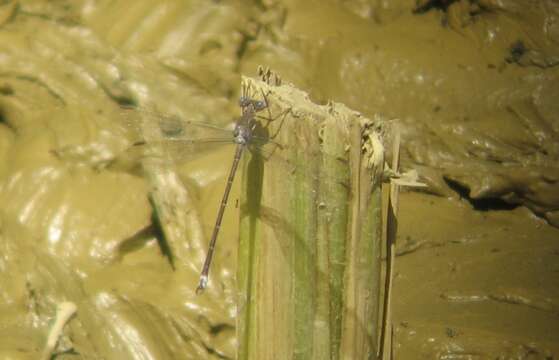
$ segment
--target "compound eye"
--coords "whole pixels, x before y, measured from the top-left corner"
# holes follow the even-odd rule
[[[247,97],[245,96],[241,96],[239,99],[238,104],[239,102],[239,106],[244,107],[246,107],[248,105],[249,101]]]
[[[266,103],[263,101],[258,100],[260,101],[254,101],[255,110],[261,110],[265,108],[266,108]]]

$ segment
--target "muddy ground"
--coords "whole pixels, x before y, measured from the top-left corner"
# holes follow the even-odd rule
[[[148,196],[151,184],[141,175],[133,160],[120,157],[133,141],[124,125],[113,120],[122,117],[121,105],[150,105],[161,112],[226,126],[237,115],[240,75],[255,75],[258,65],[268,66],[322,104],[334,99],[366,115],[400,121],[403,129],[402,167],[417,170],[428,188],[422,192],[404,191],[401,197],[394,300],[394,349],[395,359],[553,359],[559,357],[559,110],[559,4],[555,1],[316,1],[267,1],[164,2],[124,1],[74,2],[10,1],[0,5],[0,260],[2,292],[0,299],[0,352],[2,359],[38,359],[58,303],[68,299],[78,304],[78,312],[59,345],[57,359],[167,359],[234,358],[235,349],[235,262],[238,209],[232,207],[227,214],[216,262],[215,286],[199,297],[193,294],[232,153],[228,148],[199,153],[171,174],[189,187],[187,210],[181,221],[189,241],[176,251],[183,262],[174,269],[160,249]],[[240,198],[237,186],[231,198]]]

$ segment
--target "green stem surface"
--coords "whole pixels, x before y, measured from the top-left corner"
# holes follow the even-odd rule
[[[253,148],[243,167],[243,180],[238,271],[238,359],[373,359],[377,349],[380,269],[381,223],[381,196],[380,185],[384,151],[378,134],[372,128],[380,126],[339,104],[317,105],[312,103],[306,94],[288,85],[271,86],[264,82],[243,78],[243,87],[248,88],[252,97],[261,99],[265,94],[269,107],[259,113],[262,129],[271,139],[264,152]]]

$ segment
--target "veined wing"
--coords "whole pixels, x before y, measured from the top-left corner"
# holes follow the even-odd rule
[[[222,128],[205,122],[189,120],[177,115],[168,115],[147,109],[125,108],[119,114],[120,125],[124,126],[132,141],[131,145],[127,152],[142,157],[156,159],[166,162],[180,163],[190,158],[211,150],[221,145],[233,144],[233,128]]]
[[[156,159],[163,162],[181,163],[195,156],[199,156],[220,146],[234,144],[233,123],[229,127],[224,128],[200,121],[192,121],[180,116],[164,114],[144,108],[138,109],[131,108],[121,110],[123,124],[132,132],[134,140],[129,151],[142,157]],[[329,178],[324,178],[316,167],[327,167],[336,164],[342,165],[347,162],[347,158],[335,157],[318,151],[314,153],[298,154],[298,150],[277,142],[263,126],[257,126],[248,146],[248,150],[265,164],[271,165],[285,176],[313,169],[314,173],[309,174],[309,189],[314,186],[312,182],[314,178],[324,184],[348,184],[348,173],[333,174],[328,170]],[[226,168],[230,164],[223,164]],[[232,156],[234,151],[231,149]]]
[[[234,125],[231,121],[230,127],[221,127],[205,122],[192,119],[182,115],[165,114],[152,110],[144,108],[127,108],[123,107],[119,113],[119,122],[139,139],[148,141],[153,140],[178,139],[185,140],[195,140],[208,138],[221,139],[232,139]]]

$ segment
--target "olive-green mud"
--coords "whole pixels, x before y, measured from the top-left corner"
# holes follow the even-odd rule
[[[37,359],[42,352],[58,304],[68,300],[77,304],[77,314],[69,321],[58,346],[58,359],[176,359],[233,358],[235,353],[235,280],[239,209],[232,205],[227,211],[209,290],[197,298],[194,291],[232,153],[227,147],[204,153],[172,169],[189,195],[183,238],[175,271],[160,250],[152,229],[151,186],[138,168],[121,157],[134,140],[120,114],[119,104],[138,104],[191,119],[227,126],[238,113],[237,100],[241,74],[252,76],[259,64],[269,66],[321,104],[333,99],[372,117],[398,118],[403,124],[402,167],[418,169],[430,193],[401,193],[393,307],[395,359],[471,358],[555,358],[559,356],[559,290],[557,262],[559,232],[556,227],[559,208],[557,74],[558,47],[555,2],[451,1],[422,13],[415,13],[413,1],[374,2],[352,1],[259,2],[229,1],[204,3],[179,1],[157,2],[123,0],[81,3],[11,1],[0,5],[0,227],[2,295],[0,299],[0,357],[6,359]],[[239,198],[239,181],[231,198]]]

